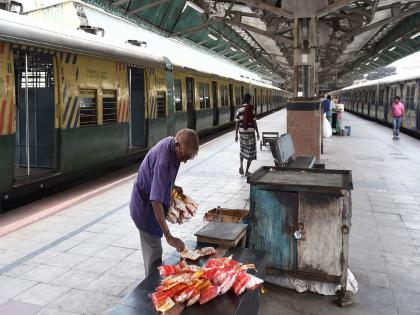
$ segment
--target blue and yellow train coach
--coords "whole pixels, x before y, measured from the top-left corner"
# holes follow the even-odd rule
[[[131,159],[138,159],[152,146],[165,136],[175,134],[177,130],[185,127],[192,128],[204,134],[233,123],[235,110],[242,104],[242,96],[246,91],[253,95],[257,113],[263,113],[285,106],[287,92],[262,83],[236,80],[198,71],[181,65],[173,65],[167,58],[145,55],[140,48],[130,45],[116,45],[96,36],[79,32],[52,31],[32,24],[24,18],[1,11],[0,29],[0,205],[6,201],[37,191],[47,189],[93,170],[101,169]]]

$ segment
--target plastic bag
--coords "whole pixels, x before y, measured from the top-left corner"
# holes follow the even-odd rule
[[[323,138],[328,138],[332,136],[332,128],[330,123],[327,119],[325,113],[323,116],[323,129],[322,127],[323,134]]]
[[[266,275],[266,281],[276,285],[294,290],[300,293],[307,291],[317,293],[323,295],[336,295],[337,291],[341,290],[341,285],[334,284],[307,280],[297,279],[290,276],[278,276]],[[347,290],[355,295],[358,291],[358,284],[352,272],[348,268],[347,273],[348,277],[347,282]]]

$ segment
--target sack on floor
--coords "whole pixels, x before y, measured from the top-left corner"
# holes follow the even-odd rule
[[[328,138],[332,136],[332,128],[330,123],[327,119],[325,113],[323,116],[323,138]]]

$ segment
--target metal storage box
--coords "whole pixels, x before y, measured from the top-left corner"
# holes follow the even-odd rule
[[[289,275],[296,278],[341,284],[343,289],[340,295],[342,304],[349,302],[345,290],[347,281],[349,232],[351,224],[351,192],[353,188],[351,171],[345,170],[301,169],[293,169],[270,167],[261,167],[248,178],[251,188],[250,198],[249,233],[249,247],[267,251],[267,255],[269,271],[281,275]]]

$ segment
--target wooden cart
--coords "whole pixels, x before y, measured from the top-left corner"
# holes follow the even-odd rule
[[[351,222],[351,192],[353,188],[351,171],[343,170],[301,169],[290,169],[270,167],[261,167],[247,179],[251,186],[249,225],[249,244],[251,248],[267,251],[268,268],[274,275],[289,276],[300,279],[341,284],[342,290],[339,295],[339,303],[342,305],[351,304],[350,295],[346,290],[347,281],[349,237]]]

